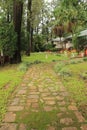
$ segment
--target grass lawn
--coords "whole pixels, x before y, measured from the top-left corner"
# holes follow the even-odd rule
[[[20,84],[22,78],[26,71],[27,70],[25,65],[23,63],[25,62],[34,63],[36,61],[51,62],[51,61],[62,60],[66,58],[62,55],[60,55],[52,53],[34,53],[29,57],[23,56],[23,61],[24,62],[20,64],[14,65],[7,65],[3,67],[0,67],[0,123],[2,119],[2,118],[6,111],[6,107],[8,102],[8,100],[10,96],[13,92],[14,90],[17,86],[18,85]],[[20,68],[22,69],[19,69]],[[20,71],[21,70],[23,71]]]
[[[70,61],[68,62],[70,63],[66,63],[64,62],[60,65],[62,66],[56,65],[56,69],[55,67],[57,74],[58,72],[60,76],[61,74],[61,79],[64,85],[70,93],[71,94],[71,98],[74,99],[77,104],[79,109],[81,110],[83,114],[86,118],[87,120],[87,62],[82,61],[82,58],[81,60],[81,64],[79,59],[79,62],[76,58],[73,62],[72,60]],[[58,69],[60,66],[60,70]]]
[[[56,61],[69,59],[63,54],[51,53],[43,52],[45,53],[38,52],[40,53],[32,53],[31,56],[26,56],[28,57],[24,56],[23,57],[23,62],[31,62],[38,61],[45,62],[49,62]]]
[[[65,69],[70,70],[71,72],[71,76],[66,76],[66,75],[61,78],[64,85],[71,94],[71,96],[75,101],[78,105],[79,109],[81,110],[83,114],[86,118],[87,119],[87,87],[87,80],[86,76],[87,68],[87,62],[84,62],[80,63],[77,59],[73,60],[69,60],[69,58],[65,57],[62,53],[62,55],[54,53],[32,53],[30,57],[23,56],[23,63],[16,65],[9,65],[2,67],[0,67],[0,121],[2,120],[3,116],[4,115],[6,111],[6,107],[8,102],[8,100],[16,87],[20,84],[22,78],[26,71],[25,72],[26,68],[24,71],[20,71],[19,66],[25,62],[33,63],[33,65],[35,61],[47,62],[50,63],[56,61],[57,63],[57,60],[59,65],[64,69],[63,71],[67,70]],[[60,63],[61,61],[63,62],[64,60],[64,65],[63,67]],[[67,61],[71,63],[65,65],[65,62]],[[47,117],[47,113],[45,113],[46,115],[46,119]],[[84,80],[84,76],[85,74],[85,78]],[[54,114],[56,113],[54,112],[53,112]],[[74,63],[77,62],[79,63]],[[39,117],[42,118],[44,117]]]
[[[24,74],[24,72],[18,71],[18,65],[6,65],[8,66],[0,67],[0,122],[2,118],[6,111],[6,108],[8,100],[11,94],[17,86],[21,81],[22,77]]]

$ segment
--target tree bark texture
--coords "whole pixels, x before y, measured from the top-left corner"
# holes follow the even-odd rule
[[[21,46],[21,26],[22,20],[23,6],[23,2],[18,0],[14,0],[13,5],[13,19],[15,31],[17,34],[17,48],[13,57],[13,62],[17,63],[21,62],[21,48],[20,50]]]
[[[30,56],[32,45],[32,34],[33,36],[32,30],[32,26],[31,21],[32,17],[32,13],[31,9],[32,5],[32,0],[28,0],[28,7],[27,20],[27,25],[28,39],[28,48],[26,53],[28,57],[29,56]]]

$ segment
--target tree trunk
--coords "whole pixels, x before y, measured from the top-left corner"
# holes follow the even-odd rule
[[[32,29],[31,24],[32,12],[31,13],[32,0],[28,0],[28,10],[29,12],[27,14],[27,25],[28,39],[28,48],[26,52],[26,55],[29,56],[30,56],[31,49],[32,41]]]
[[[22,1],[14,0],[13,7],[13,19],[15,31],[17,34],[17,48],[13,57],[13,62],[16,63],[20,63],[21,61],[21,48],[20,50],[21,46],[21,28],[22,18],[23,6],[23,2]]]
[[[31,29],[31,52],[34,52],[34,48],[33,41],[33,26]]]

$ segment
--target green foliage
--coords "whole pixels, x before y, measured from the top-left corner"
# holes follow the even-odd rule
[[[70,70],[70,69],[63,67],[65,68],[63,68],[59,71],[58,75],[65,77],[68,76],[68,77],[72,76],[72,74]]]
[[[84,72],[80,74],[80,77],[85,80],[87,80],[87,72]]]
[[[40,34],[36,35],[34,37],[34,49],[36,52],[43,51],[45,50],[45,46],[44,48],[45,42],[45,36]]]
[[[23,62],[19,65],[18,70],[21,71],[26,72],[31,65],[36,64],[42,63],[42,61],[38,60],[36,60],[32,62],[26,61]]]
[[[87,61],[87,57],[85,57],[84,56],[83,61]]]
[[[26,51],[26,50],[28,47],[28,36],[27,38],[28,32],[27,31],[25,32],[24,28],[22,28],[21,35],[21,51]]]
[[[72,44],[73,42],[74,47],[78,52],[79,48],[78,39],[78,34],[74,34],[76,35],[73,35],[72,40]]]
[[[0,49],[3,50],[4,55],[8,56],[7,55],[10,57],[12,57],[16,48],[16,42],[17,36],[15,32],[14,33],[14,28],[12,23],[8,24],[9,23],[2,23],[3,21],[0,23],[1,28],[0,26]]]
[[[67,64],[63,62],[59,62],[61,63],[57,63],[55,66],[55,68],[54,68],[56,73],[58,73],[58,75],[63,76],[71,76],[72,74],[70,70],[71,69],[69,69],[65,67]]]
[[[38,60],[37,60],[32,63],[37,64],[42,63],[42,61]]]
[[[56,46],[52,44],[54,43],[49,42],[44,45],[46,46],[44,46],[46,51],[57,52],[58,50],[59,49],[54,47]]]
[[[66,65],[62,62],[58,63],[57,63],[54,68],[56,73],[60,73],[58,72]]]
[[[18,68],[19,72],[20,71],[26,72],[32,63],[28,62],[24,62],[20,64]]]
[[[85,26],[86,28],[87,14],[87,10],[86,5],[87,7],[87,2],[77,1],[79,0],[72,0],[74,1],[70,0],[61,0],[59,4],[58,4],[54,10],[55,23],[53,24],[58,25],[62,23],[65,27],[65,33],[67,33],[67,31],[72,33],[78,32],[79,30],[83,28],[83,30]],[[73,24],[69,26],[68,24],[71,22]],[[68,9],[67,7],[68,4]],[[80,14],[79,12],[80,9]]]

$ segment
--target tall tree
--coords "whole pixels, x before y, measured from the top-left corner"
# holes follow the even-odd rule
[[[26,54],[29,56],[30,56],[31,49],[32,39],[32,28],[31,23],[32,13],[31,9],[32,5],[32,0],[28,0],[27,9],[27,30],[28,34],[27,32],[28,36],[28,46]]]
[[[54,13],[54,14],[56,21],[55,23],[58,24],[62,23],[63,25],[67,25],[67,28],[68,32],[74,33],[78,31],[80,28],[78,27],[82,27],[83,28],[87,13],[86,10],[86,8],[84,8],[84,4],[87,4],[85,3],[81,0],[77,1],[79,0],[61,0],[61,1],[57,7],[55,8]],[[80,14],[79,12],[80,9]],[[68,8],[67,6],[68,4]]]
[[[38,29],[38,26],[40,22],[40,15],[43,1],[42,3],[42,0],[28,0],[28,6],[27,11],[28,9],[27,14],[27,25],[28,39],[28,44],[27,55],[30,55],[30,52],[32,52],[34,47],[32,46],[34,46],[33,43],[33,32],[36,32],[34,31],[37,27]]]
[[[21,62],[21,48],[20,50],[21,46],[21,27],[22,19],[23,5],[23,1],[21,0],[14,0],[13,3],[13,19],[15,31],[17,34],[17,43],[16,44],[17,48],[13,57],[13,62],[17,63]]]

